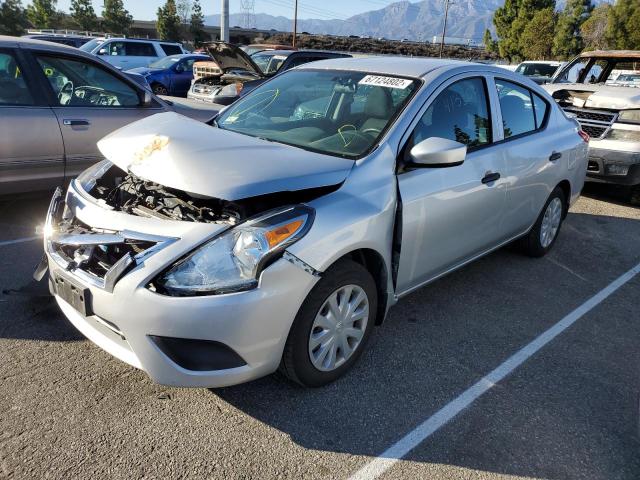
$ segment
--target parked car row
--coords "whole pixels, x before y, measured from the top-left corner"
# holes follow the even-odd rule
[[[320,60],[335,58],[347,58],[352,56],[346,54],[328,51],[312,50],[285,50],[281,48],[268,50],[264,49],[256,49],[253,54],[249,54],[239,47],[225,42],[212,42],[205,47],[206,52],[210,55],[215,65],[212,69],[207,63],[205,67],[211,69],[207,74],[198,75],[188,93],[188,98],[225,105],[231,104],[241,96],[245,95],[268,79],[297,66]]]
[[[312,387],[324,385],[346,374],[362,354],[373,331],[400,298],[507,243],[517,241],[526,255],[544,256],[555,243],[568,210],[582,190],[587,164],[587,137],[542,88],[520,75],[489,66],[435,59],[374,57],[336,58],[303,64],[265,79],[206,124],[169,112],[139,120],[103,138],[97,145],[105,158],[72,181],[65,195],[58,189],[52,200],[43,232],[46,257],[35,273],[42,279],[48,270],[49,287],[67,318],[88,338],[114,356],[147,372],[154,381],[173,386],[217,387],[245,382],[280,370],[293,381]]]

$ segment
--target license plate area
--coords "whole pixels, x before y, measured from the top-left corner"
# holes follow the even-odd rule
[[[64,275],[59,272],[55,272],[52,276],[53,284],[56,294],[72,306],[85,317],[93,315],[93,312],[91,304],[91,293],[89,289],[84,287],[80,284],[66,275]]]

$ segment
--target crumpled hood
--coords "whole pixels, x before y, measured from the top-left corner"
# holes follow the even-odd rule
[[[542,87],[551,94],[561,90],[565,90],[583,92],[594,92],[586,100],[584,107],[610,109],[622,110],[629,109],[636,109],[640,108],[640,88],[632,87],[591,84],[547,84]]]
[[[123,170],[150,181],[193,194],[232,201],[255,196],[284,191],[293,191],[339,184],[345,180],[354,164],[351,160],[305,151],[301,149],[224,130],[170,112],[154,115],[126,126],[112,133],[98,142],[98,147],[104,156]]]

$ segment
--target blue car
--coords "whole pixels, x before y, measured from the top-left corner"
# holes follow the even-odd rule
[[[164,57],[152,63],[147,67],[141,67],[128,70],[127,73],[136,73],[145,77],[153,92],[158,95],[164,95],[186,97],[193,78],[193,63],[199,61],[211,60],[209,56],[200,54],[177,54]]]

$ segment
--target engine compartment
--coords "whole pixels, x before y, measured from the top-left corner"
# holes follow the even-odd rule
[[[211,198],[199,198],[182,191],[172,189],[140,178],[130,173],[125,174],[116,167],[112,167],[107,173],[97,180],[94,187],[87,193],[117,211],[122,211],[132,215],[182,221],[210,223],[221,223],[236,224],[244,218],[246,214],[241,207],[227,201]]]
[[[87,192],[99,202],[114,210],[137,216],[170,220],[207,223],[222,223],[233,226],[253,216],[275,208],[311,201],[338,189],[340,184],[297,191],[276,192],[234,201],[198,195],[164,186],[141,178],[131,173],[125,173],[114,165],[103,174]]]

